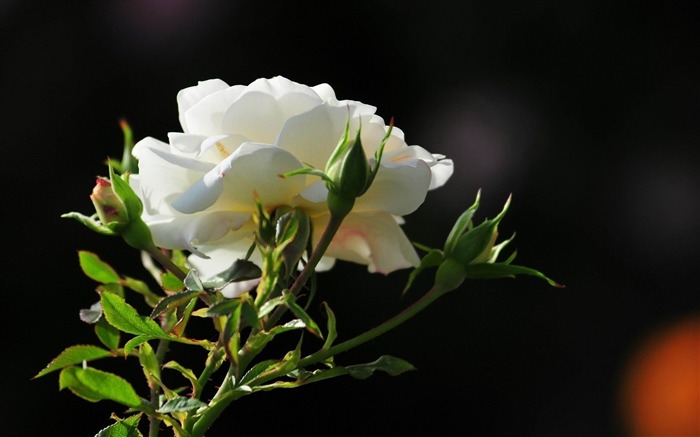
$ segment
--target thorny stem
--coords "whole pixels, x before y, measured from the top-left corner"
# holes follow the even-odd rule
[[[162,363],[167,352],[169,341],[162,339],[159,340],[155,355],[158,363]],[[159,433],[159,428],[161,420],[154,416],[149,416],[149,437],[157,437]],[[150,388],[150,401],[156,410],[158,407],[158,400],[160,393],[160,388],[157,384],[153,384]]]
[[[172,260],[167,256],[159,249],[154,247],[153,249],[149,249],[148,253],[155,259],[165,268],[172,273],[179,279],[183,281],[186,277],[186,272],[185,272],[172,262]]]
[[[331,213],[329,221],[317,245],[304,268],[298,276],[290,288],[289,293],[295,296],[299,293],[313,273],[318,263],[327,249],[345,217],[332,214]],[[265,325],[265,329],[268,329],[275,324],[286,310],[286,307],[280,305],[270,316]]]
[[[232,401],[245,394],[242,392],[237,396],[230,384],[230,378],[234,374],[235,370],[233,365],[231,365],[226,376],[223,383],[210,403],[208,408],[197,421],[194,425],[193,429],[192,436],[201,436],[213,423]],[[340,226],[345,216],[331,214],[329,221],[317,245],[304,268],[288,291],[295,295],[299,293],[313,273],[316,266],[327,249]],[[271,314],[265,325],[265,330],[273,326],[286,310],[286,307],[280,306]]]
[[[444,294],[450,290],[435,285],[424,295],[410,306],[405,309],[400,313],[377,326],[353,338],[333,346],[325,350],[321,350],[302,359],[298,363],[297,368],[302,368],[325,360],[336,355],[356,347],[381,335],[393,329],[420,312]]]

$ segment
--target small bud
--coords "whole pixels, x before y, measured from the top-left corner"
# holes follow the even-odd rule
[[[344,198],[353,199],[360,196],[367,190],[370,173],[370,167],[360,139],[362,129],[358,129],[357,133],[354,139],[349,138],[348,126],[346,125],[345,132],[333,154],[327,164],[325,172],[330,180],[326,184],[329,190],[333,192],[339,197]]]
[[[127,211],[124,204],[114,191],[111,182],[104,178],[98,177],[90,198],[95,208],[97,214],[103,225],[112,228],[126,226],[129,220]]]
[[[446,249],[448,258],[453,258],[463,265],[486,263],[495,261],[492,256],[498,235],[498,225],[507,211],[510,204],[510,196],[503,209],[494,219],[486,220],[477,226],[473,227],[457,237],[456,241],[449,251]]]

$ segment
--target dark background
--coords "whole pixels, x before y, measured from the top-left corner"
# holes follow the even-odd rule
[[[340,97],[376,105],[378,114],[404,130],[408,141],[455,160],[455,174],[445,187],[430,193],[422,208],[406,218],[405,231],[413,240],[440,247],[453,221],[482,188],[480,219],[496,215],[510,192],[514,202],[501,227],[504,237],[517,232],[518,263],[542,270],[568,287],[557,290],[534,278],[469,282],[389,334],[337,358],[341,365],[369,361],[384,353],[402,357],[419,369],[395,378],[380,373],[368,380],[337,379],[293,390],[279,390],[248,397],[231,406],[209,435],[351,435],[617,436],[627,433],[619,404],[621,385],[634,352],[650,334],[674,322],[700,314],[697,272],[700,171],[700,88],[698,80],[698,17],[687,2],[553,1],[431,2],[135,1],[60,2],[0,0],[1,48],[0,117],[2,121],[4,249],[2,319],[3,435],[92,435],[110,422],[109,413],[124,413],[115,403],[91,404],[59,389],[56,374],[30,379],[67,345],[97,342],[90,328],[77,319],[78,310],[95,302],[94,283],[82,275],[77,263],[77,249],[94,250],[126,275],[145,277],[134,250],[59,216],[68,211],[92,212],[89,196],[96,175],[105,175],[104,158],[121,155],[120,117],[130,121],[137,139],[179,130],[175,93],[202,80],[218,77],[233,85],[279,74],[310,86],[327,81]],[[337,312],[340,337],[350,337],[394,314],[417,297],[430,280],[429,273],[403,301],[399,296],[408,271],[384,277],[366,274],[364,267],[342,263],[321,279],[321,294]],[[133,362],[108,368],[139,373]]]

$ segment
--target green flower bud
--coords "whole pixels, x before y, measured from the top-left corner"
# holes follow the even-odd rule
[[[349,136],[347,124],[344,134],[334,152],[327,163],[325,172],[330,180],[326,182],[328,189],[336,195],[342,198],[353,199],[362,195],[366,191],[369,186],[368,182],[371,174],[370,167],[360,139],[361,129],[358,129],[356,136],[353,140]]]
[[[446,259],[437,269],[434,286],[444,291],[448,291],[456,289],[465,281],[467,274],[464,266],[460,263],[452,259]]]
[[[95,208],[98,217],[103,225],[108,227],[117,233],[119,228],[123,228],[129,223],[129,218],[124,204],[114,191],[112,184],[108,179],[98,177],[90,198]]]
[[[128,173],[123,176],[116,174],[111,166],[109,168],[110,180],[113,185],[114,191],[119,200],[123,203],[127,221],[124,227],[120,229],[115,229],[129,245],[137,249],[148,251],[156,250],[156,247],[152,239],[152,235],[149,228],[141,218],[143,207],[142,203],[125,178],[128,178]]]
[[[464,265],[476,264],[494,262],[494,250],[499,251],[501,247],[495,245],[498,235],[498,225],[507,211],[510,204],[510,196],[503,209],[494,219],[486,220],[477,226],[472,227],[468,224],[463,225],[469,230],[459,230],[461,234],[453,234],[450,238],[452,239],[447,246],[445,251],[448,258],[454,259]],[[471,221],[471,216],[478,206],[478,202],[469,216],[469,221]]]

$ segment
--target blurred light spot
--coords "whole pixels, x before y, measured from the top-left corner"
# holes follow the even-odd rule
[[[424,119],[426,125],[418,126],[422,137],[430,138],[430,150],[439,150],[454,161],[456,170],[446,188],[435,193],[459,209],[463,207],[463,203],[455,203],[455,190],[463,190],[469,201],[480,187],[483,191],[485,200],[491,199],[500,205],[510,192],[518,186],[529,166],[541,140],[540,121],[533,106],[518,90],[497,86],[483,86],[466,89],[448,89],[445,95],[437,96],[437,100],[429,102],[423,112],[432,115]]]
[[[162,56],[170,52],[191,48],[204,38],[210,37],[214,28],[228,12],[228,7],[237,2],[216,2],[209,0],[140,0],[131,1],[97,2],[97,17],[101,27],[114,41],[116,47],[128,50],[130,54],[154,55],[153,50],[160,50],[157,55]]]
[[[686,320],[680,321],[656,332],[646,340],[631,358],[622,387],[622,406],[627,429],[631,436],[666,437],[700,437],[700,316]]]

